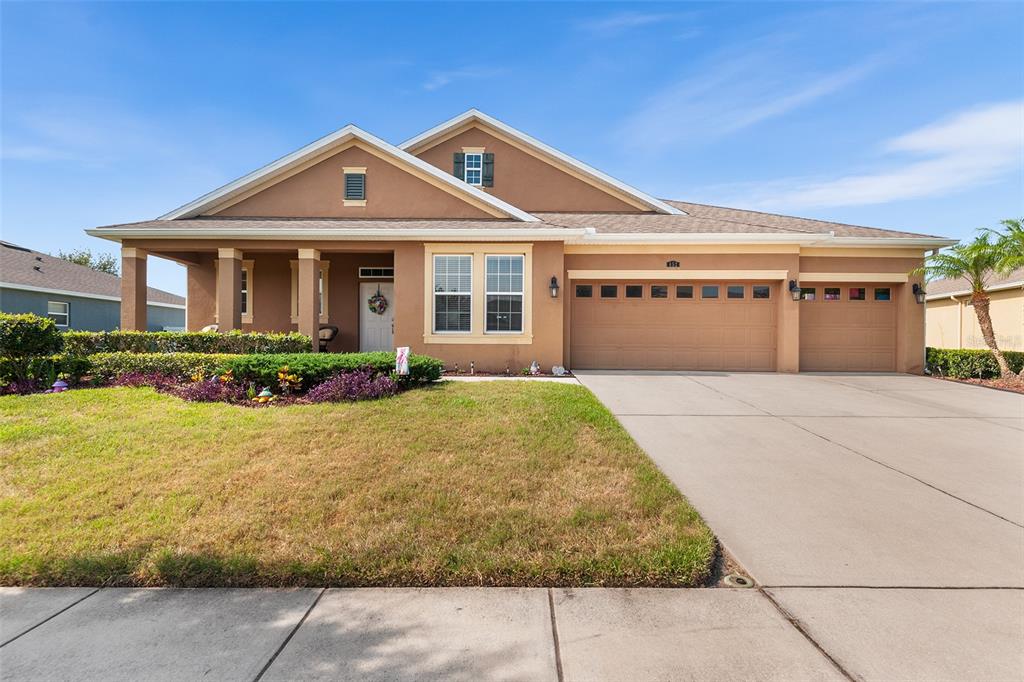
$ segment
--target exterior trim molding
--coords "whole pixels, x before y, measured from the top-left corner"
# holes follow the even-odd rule
[[[225,203],[233,197],[269,180],[281,173],[285,173],[315,156],[324,154],[333,148],[354,140],[364,143],[397,161],[430,176],[466,198],[489,206],[493,210],[522,222],[539,222],[538,218],[499,199],[461,181],[399,148],[350,124],[281,158],[206,194],[159,217],[160,221],[194,217],[215,206]]]
[[[117,296],[112,296],[41,287],[36,286],[4,282],[0,281],[0,288],[19,290],[83,298],[120,302],[121,298]],[[186,305],[152,301],[147,301],[147,305],[158,307],[163,307],[175,309],[186,309]]]
[[[584,229],[555,228],[457,229],[290,229],[273,228],[267,229],[226,228],[214,230],[206,228],[174,228],[172,221],[167,228],[98,228],[86,230],[88,235],[116,241],[123,239],[197,238],[202,239],[222,239],[226,238],[286,240],[290,239],[335,241],[339,240],[378,241],[470,240],[476,242],[483,240],[560,241],[583,236]]]
[[[677,215],[685,215],[685,212],[604,173],[478,110],[473,108],[401,143],[398,147],[404,151],[415,152],[434,145],[436,140],[450,131],[474,121],[478,121],[519,142],[534,149],[592,180],[623,193],[647,207],[664,214]]]
[[[577,279],[614,279],[623,280],[627,279],[648,280],[786,280],[789,276],[789,272],[785,270],[568,270],[567,276],[570,280]]]
[[[799,282],[848,282],[893,283],[907,283],[909,279],[908,273],[866,273],[848,272],[840,273],[818,272],[799,272]]]

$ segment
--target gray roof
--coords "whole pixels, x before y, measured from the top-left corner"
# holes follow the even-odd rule
[[[120,298],[121,292],[121,278],[20,246],[0,241],[0,282],[9,284],[72,292],[88,295],[106,296]],[[148,286],[147,302],[184,305],[186,298]]]
[[[926,287],[929,297],[938,295],[969,291],[972,287],[965,278],[956,278],[954,279],[942,279],[929,282]],[[999,287],[1013,285],[1024,285],[1024,267],[1016,269],[1005,275],[990,272],[984,283],[987,290]]]
[[[204,217],[191,219],[157,220],[106,226],[107,229],[118,228],[148,229],[153,228],[221,228],[300,230],[332,229],[375,230],[398,229],[478,229],[482,231],[493,229],[592,228],[599,233],[618,234],[714,234],[718,233],[819,235],[833,233],[838,237],[897,238],[936,238],[932,235],[890,230],[685,202],[667,200],[671,205],[685,211],[687,215],[670,215],[654,213],[566,213],[534,212],[541,223],[499,219],[477,220],[282,218],[255,217],[247,218]]]

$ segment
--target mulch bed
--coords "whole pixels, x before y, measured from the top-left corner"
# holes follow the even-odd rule
[[[1021,394],[1024,394],[1024,381],[1020,380],[995,378],[997,379],[980,379],[976,378],[962,379],[957,379],[946,377],[936,377],[945,380],[960,383],[964,383]]]

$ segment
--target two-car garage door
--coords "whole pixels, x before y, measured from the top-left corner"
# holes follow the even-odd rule
[[[772,371],[776,369],[778,295],[788,295],[780,282],[684,282],[573,281],[570,334],[570,363],[577,369],[651,369],[674,370]],[[890,285],[816,283],[804,288],[800,305],[800,370],[805,371],[895,371],[896,362],[896,289]]]
[[[573,283],[570,337],[571,364],[575,368],[732,370],[773,371],[776,363],[776,301],[778,282],[647,282],[577,281]]]

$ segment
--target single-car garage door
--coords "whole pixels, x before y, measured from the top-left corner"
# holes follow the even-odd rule
[[[800,308],[800,371],[895,371],[896,359],[896,304],[894,300],[895,287],[888,285],[864,284],[816,284],[802,288]]]
[[[669,369],[774,371],[776,364],[776,300],[779,284],[767,282],[687,282],[573,281],[570,338],[570,364],[575,369]]]

